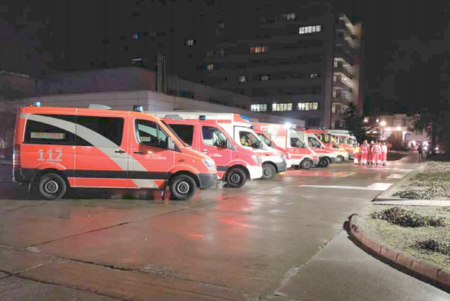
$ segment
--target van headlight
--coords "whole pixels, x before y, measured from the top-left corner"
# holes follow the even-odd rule
[[[216,166],[214,161],[211,159],[203,159],[202,161],[208,169],[214,171],[212,170],[216,170]]]
[[[256,155],[252,155],[251,157],[256,164],[259,165],[261,164],[261,157]]]

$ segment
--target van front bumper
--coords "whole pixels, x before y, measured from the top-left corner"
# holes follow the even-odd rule
[[[199,188],[202,189],[207,189],[216,186],[218,181],[218,177],[217,173],[212,174],[206,173],[202,173],[198,175],[199,179]]]
[[[287,164],[285,160],[283,160],[283,161],[279,163],[275,163],[277,168],[277,172],[279,173],[283,172],[287,170]]]
[[[258,179],[262,177],[263,175],[263,170],[262,166],[247,166],[248,172],[249,170],[250,178],[251,179]]]

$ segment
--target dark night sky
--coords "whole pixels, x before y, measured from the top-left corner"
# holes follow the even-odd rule
[[[410,111],[441,110],[449,106],[450,90],[450,53],[449,2],[442,0],[414,1],[406,0],[309,0],[180,0],[176,1],[148,0],[0,0],[0,69],[35,74],[47,68],[63,70],[92,69],[91,62],[101,63],[103,58],[114,56],[113,60],[119,65],[128,64],[125,58],[118,56],[115,49],[126,46],[129,42],[117,37],[127,34],[123,28],[140,27],[166,33],[162,40],[164,51],[171,60],[168,73],[199,81],[202,71],[196,68],[206,51],[212,48],[215,40],[214,34],[218,19],[226,22],[226,34],[232,39],[256,36],[259,18],[290,11],[292,7],[301,14],[303,5],[308,3],[319,12],[327,1],[338,11],[342,11],[354,20],[363,20],[365,46],[364,59],[366,111],[373,113]],[[137,24],[120,15],[135,12],[146,12]],[[143,52],[156,52],[157,43],[151,42],[143,45]],[[189,48],[183,45],[183,40],[194,37],[198,42],[196,46]],[[68,37],[74,33],[83,38],[74,39]],[[95,25],[93,29],[83,26],[88,22]],[[99,13],[103,22],[97,22]],[[105,45],[104,39],[112,41]]]

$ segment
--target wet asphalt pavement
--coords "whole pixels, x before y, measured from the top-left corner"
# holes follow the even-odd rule
[[[354,166],[350,164],[335,164],[326,169],[295,170],[279,175],[272,181],[252,181],[241,189],[219,188],[199,192],[192,200],[185,202],[161,201],[158,193],[84,190],[73,192],[63,201],[44,201],[30,198],[23,188],[16,189],[8,180],[9,168],[1,167],[0,181],[0,300],[266,300],[450,300],[450,295],[432,286],[394,269],[369,255],[349,240],[343,226],[349,216],[365,206],[377,195],[417,166],[407,159],[384,168]]]

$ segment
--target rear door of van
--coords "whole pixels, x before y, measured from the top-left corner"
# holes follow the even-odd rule
[[[128,134],[129,120],[127,116],[120,116],[106,113],[100,116],[92,114],[84,110],[77,116],[76,129],[76,133],[75,180],[74,186],[79,187],[108,188],[128,188]]]

